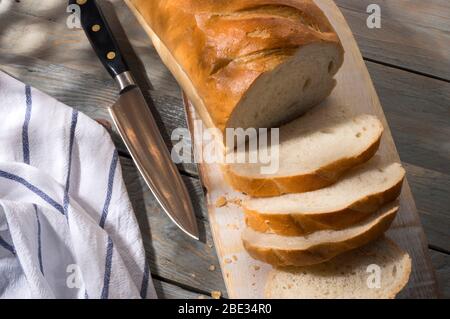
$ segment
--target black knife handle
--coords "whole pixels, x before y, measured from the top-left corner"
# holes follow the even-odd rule
[[[95,0],[69,0],[70,5],[74,4],[80,7],[80,15],[81,24],[95,52],[111,76],[114,78],[118,75],[124,72],[129,71],[129,67],[125,61],[113,34],[100,8]]]

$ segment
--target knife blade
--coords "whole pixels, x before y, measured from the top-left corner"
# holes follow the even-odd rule
[[[117,102],[109,108],[109,112],[117,129],[140,173],[160,205],[174,223],[187,234],[196,240],[200,239],[194,211],[188,192],[179,172],[172,160],[157,126],[156,122],[140,89],[134,80],[112,32],[100,8],[95,0],[70,0],[68,4],[77,4],[80,8],[80,16],[81,24],[94,50],[102,63],[111,76],[117,81],[120,88],[120,95]]]

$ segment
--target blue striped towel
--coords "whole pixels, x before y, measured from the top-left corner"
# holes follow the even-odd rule
[[[86,116],[62,104],[50,97],[0,72],[0,298],[152,298],[156,296],[145,255],[141,235],[123,181],[117,153],[109,135],[103,127]]]

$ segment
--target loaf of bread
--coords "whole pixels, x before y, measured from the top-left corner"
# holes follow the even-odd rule
[[[337,230],[347,228],[365,219],[385,204],[396,199],[400,194],[405,173],[400,163],[390,163],[377,156],[366,163],[356,168],[344,176],[336,183],[328,187],[306,193],[290,194],[276,197],[262,198],[255,198],[247,200],[243,204],[247,225],[253,229],[260,232],[274,233],[286,236],[300,236],[323,230]]]
[[[311,107],[316,105],[330,94],[335,85],[333,77],[343,63],[343,50],[339,38],[324,14],[311,0],[194,0],[127,0],[127,2],[149,34],[155,47],[162,59],[184,90],[207,126],[218,128],[223,133],[226,128],[269,128],[294,119]]]

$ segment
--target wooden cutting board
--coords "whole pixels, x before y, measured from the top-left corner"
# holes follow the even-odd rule
[[[199,169],[202,182],[206,189],[206,200],[213,237],[229,297],[234,298],[264,298],[264,290],[268,280],[268,274],[272,271],[272,267],[251,258],[243,248],[240,237],[241,232],[244,227],[243,214],[238,202],[246,197],[240,193],[236,192],[225,183],[221,170],[218,164],[199,163]],[[367,69],[355,40],[349,27],[340,11],[332,0],[315,0],[318,6],[323,10],[338,33],[345,50],[345,63],[336,76],[338,84],[332,94],[324,103],[331,105],[347,105],[348,115],[364,113],[376,115],[383,123],[385,130],[378,154],[392,161],[400,161],[395,145],[376,92]],[[437,286],[434,272],[427,251],[427,243],[408,183],[406,180],[400,199],[401,209],[392,227],[388,232],[388,236],[409,253],[413,261],[411,277],[407,286],[398,297],[407,298],[434,298],[438,296]],[[202,124],[193,106],[189,102],[187,108],[188,121],[193,138],[197,158],[203,158],[206,154],[201,152],[201,137],[206,126]],[[155,36],[139,14],[128,2],[140,22],[155,42]],[[226,198],[226,205],[219,207],[223,202]]]

